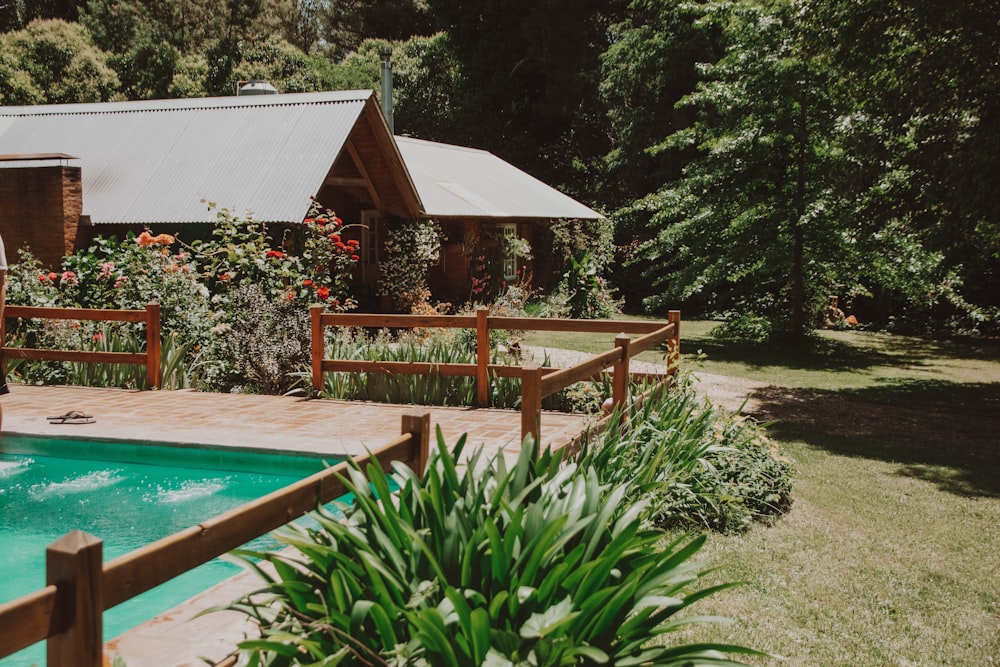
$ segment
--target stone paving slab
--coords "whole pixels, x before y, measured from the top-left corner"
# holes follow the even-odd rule
[[[440,427],[446,443],[452,445],[464,433],[468,433],[467,453],[480,446],[487,456],[502,455],[513,458],[520,450],[520,416],[518,411],[452,407],[425,407],[272,396],[203,393],[192,391],[137,391],[80,387],[11,385],[11,393],[0,398],[3,415],[0,452],[5,434],[212,445],[322,454],[358,455],[395,439],[400,433],[403,414],[431,412],[432,429]],[[250,629],[241,615],[223,612],[193,619],[196,613],[212,605],[225,603],[258,586],[256,578],[240,575],[110,641],[106,647],[107,661],[119,653],[130,667],[170,667],[205,666],[204,657],[219,661]],[[588,426],[586,416],[544,412],[541,421],[542,444],[559,444],[577,436]],[[93,416],[94,424],[51,424],[46,417],[77,409]]]

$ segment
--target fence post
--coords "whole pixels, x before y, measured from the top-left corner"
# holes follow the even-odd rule
[[[522,384],[521,391],[522,398],[521,407],[521,439],[522,447],[525,437],[532,436],[536,443],[540,443],[541,396],[541,379],[545,370],[536,364],[526,364],[521,371]]]
[[[670,310],[668,313],[668,322],[675,324],[674,334],[668,341],[667,369],[670,376],[675,375],[679,369],[680,351],[680,336],[681,314],[681,310]]]
[[[51,544],[46,551],[47,584],[57,586],[60,603],[60,612],[68,616],[65,631],[49,637],[47,641],[47,664],[51,667],[102,667],[102,639],[103,586],[102,541],[94,536],[79,530],[74,530]]]
[[[160,314],[160,304],[156,302],[151,302],[146,304],[146,341],[147,357],[146,361],[147,385],[150,389],[155,388],[162,388],[161,347]]]
[[[323,376],[322,363],[325,352],[324,335],[321,317],[324,309],[323,305],[315,304],[310,307],[311,340],[312,388],[317,394],[321,392],[323,387]]]
[[[401,434],[411,434],[414,438],[416,447],[414,468],[419,476],[423,476],[429,457],[431,434],[431,421],[429,412],[421,413],[406,413],[402,417]]]
[[[615,363],[612,387],[613,392],[612,396],[613,408],[620,407],[624,412],[628,396],[630,357],[630,353],[629,349],[630,339],[628,335],[624,333],[619,333],[615,339],[615,347],[621,349],[621,359]]]
[[[489,308],[481,306],[476,310],[476,340],[477,362],[477,407],[487,407],[489,402],[489,383],[488,366],[490,359],[490,343],[488,323]]]

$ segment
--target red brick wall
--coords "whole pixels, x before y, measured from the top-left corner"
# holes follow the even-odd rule
[[[74,253],[78,246],[78,230],[82,207],[81,168],[65,166],[43,166],[39,167],[14,167],[0,168],[0,234],[3,238],[9,264],[16,262],[18,249],[27,245],[45,267],[52,269],[58,268],[64,255]]]

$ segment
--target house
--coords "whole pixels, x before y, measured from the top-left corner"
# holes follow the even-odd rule
[[[0,108],[0,230],[12,260],[18,248],[28,244],[45,265],[57,266],[62,256],[86,247],[96,235],[120,234],[131,229],[175,232],[188,240],[206,234],[217,214],[204,203],[209,201],[277,227],[298,225],[305,217],[313,196],[348,222],[361,223],[352,229],[362,247],[357,279],[361,293],[373,294],[387,230],[407,220],[432,219],[440,223],[444,238],[438,265],[432,268],[431,283],[438,297],[463,301],[469,294],[470,257],[486,257],[502,264],[503,273],[510,276],[519,267],[517,258],[502,255],[504,235],[539,242],[550,222],[563,219],[600,220],[597,213],[485,151],[392,136],[371,90]],[[551,279],[551,263],[541,262],[541,279]]]

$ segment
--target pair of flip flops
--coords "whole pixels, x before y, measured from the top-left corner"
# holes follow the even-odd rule
[[[77,410],[72,410],[61,415],[47,417],[50,424],[83,424],[96,422],[93,416]]]

